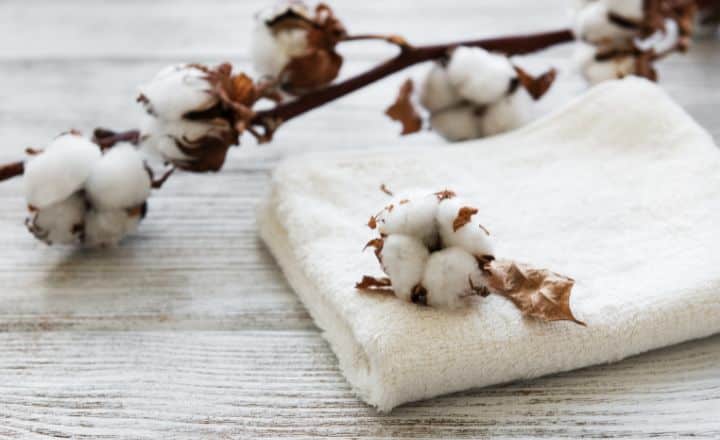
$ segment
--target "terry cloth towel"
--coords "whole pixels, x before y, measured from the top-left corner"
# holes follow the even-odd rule
[[[508,135],[446,147],[372,150],[306,155],[285,160],[274,173],[271,194],[257,217],[261,235],[336,354],[343,373],[361,399],[385,412],[402,403],[471,388],[535,377],[613,361],[659,347],[720,332],[720,153],[707,133],[658,87],[642,79],[628,79],[597,86],[555,113]],[[414,188],[453,189],[478,208],[481,221],[495,236],[497,258],[510,258],[571,276],[576,280],[571,303],[575,316],[587,323],[587,328],[568,322],[544,323],[525,318],[508,300],[493,294],[468,310],[456,313],[408,304],[394,297],[358,292],[353,286],[364,274],[383,275],[371,251],[360,252],[373,233],[366,225],[367,219],[387,203],[388,197],[377,189],[383,183],[396,192]]]

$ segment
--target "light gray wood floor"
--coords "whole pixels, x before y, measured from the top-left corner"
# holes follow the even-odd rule
[[[311,149],[334,149],[398,143],[397,128],[381,115],[404,75],[399,75],[286,125],[272,145],[257,147],[251,142],[232,152],[226,168],[218,175],[177,175],[151,201],[151,210],[139,233],[120,248],[107,251],[78,251],[47,247],[33,240],[23,227],[24,205],[18,180],[0,185],[0,437],[151,438],[180,437],[256,438],[329,436],[363,438],[535,437],[680,436],[720,437],[720,336],[655,351],[613,365],[596,367],[528,382],[477,390],[403,406],[389,415],[379,415],[353,397],[326,344],[257,237],[253,210],[268,188],[269,174],[281,156]],[[0,160],[18,159],[26,145],[42,146],[49,138],[71,127],[88,130],[97,125],[125,128],[135,126],[140,113],[133,101],[136,86],[165,64],[182,61],[219,62],[227,60],[247,69],[248,36],[252,13],[264,5],[259,1],[0,0]],[[555,28],[565,24],[567,1],[348,1],[335,1],[337,11],[355,32],[386,31],[403,34],[416,43]],[[663,87],[718,139],[720,135],[720,42],[701,42],[690,55],[671,58],[661,68]],[[353,45],[346,50],[348,73],[365,68],[392,53],[381,44]],[[569,48],[548,51],[547,60],[565,62]],[[430,133],[400,142],[438,142]]]

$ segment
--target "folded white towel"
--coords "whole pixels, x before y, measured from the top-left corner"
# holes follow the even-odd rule
[[[341,369],[361,399],[385,412],[402,403],[466,389],[553,373],[616,360],[651,349],[720,332],[720,154],[708,134],[654,84],[635,78],[600,85],[559,111],[523,129],[504,136],[446,147],[378,150],[331,154],[311,154],[286,160],[274,173],[271,193],[258,218],[261,235],[337,355]],[[378,189],[382,182],[395,192],[414,188],[453,189],[480,209],[481,222],[495,235],[497,257],[515,259],[571,276],[576,280],[571,302],[574,313],[587,327],[567,322],[543,323],[524,318],[508,300],[493,294],[466,312],[455,313],[418,306],[387,296],[357,292],[353,286],[364,274],[382,275],[373,253],[360,251],[373,233],[364,225],[388,200]]]

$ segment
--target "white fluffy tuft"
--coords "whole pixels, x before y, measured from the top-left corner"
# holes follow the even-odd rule
[[[433,112],[453,106],[459,103],[462,99],[451,82],[447,70],[441,65],[435,62],[426,75],[421,86],[420,93],[420,102],[428,111]]]
[[[596,44],[600,44],[615,40],[629,38],[633,36],[635,32],[630,29],[625,29],[615,25],[609,20],[608,15],[609,11],[604,2],[598,1],[588,5],[579,11],[575,18],[574,25],[574,32],[577,37],[583,40]]]
[[[206,122],[185,120],[169,121],[160,120],[156,118],[148,117],[143,122],[141,126],[141,148],[149,153],[159,155],[169,161],[181,161],[193,159],[178,148],[178,143],[191,148],[193,142],[206,136],[221,136],[226,127]]]
[[[308,17],[308,10],[303,4],[291,2],[285,2],[273,8],[267,8],[258,14],[251,41],[251,58],[254,68],[259,74],[274,77],[279,75],[292,58],[302,55],[308,50],[307,30],[300,28],[287,28],[273,29],[267,23],[290,10],[302,16]]]
[[[597,61],[592,59],[585,64],[582,68],[582,73],[585,79],[591,84],[597,84],[604,81],[619,79],[635,73],[635,59],[631,56],[623,56],[604,61]]]
[[[644,16],[644,0],[602,0],[608,10],[624,18],[636,21],[642,20]]]
[[[393,290],[398,297],[406,301],[411,301],[411,295],[413,288],[421,282],[425,269],[425,265],[429,255],[429,251],[419,239],[405,235],[399,234],[394,234],[385,238],[383,247],[380,255],[384,271],[388,275],[391,280]]]
[[[150,114],[166,120],[174,120],[181,119],[187,112],[206,110],[217,103],[217,98],[210,93],[211,86],[206,78],[207,74],[197,67],[186,65],[173,65],[163,69],[148,83],[140,87],[140,92],[148,101],[143,103]]]
[[[442,110],[431,115],[430,122],[432,129],[446,139],[453,142],[478,138],[482,136],[482,132],[477,109],[470,105],[465,105]]]
[[[523,89],[518,89],[514,93],[499,100],[499,101],[488,106],[479,118],[480,124],[480,130],[483,136],[490,136],[506,132],[519,127],[528,122],[531,116],[532,97]]]
[[[668,19],[669,20],[665,20],[665,31],[658,30],[647,38],[643,40],[637,39],[635,41],[635,46],[642,51],[653,50],[657,53],[661,53],[674,48],[677,44],[679,40],[679,28],[676,21]]]
[[[141,219],[139,215],[130,215],[125,209],[116,209],[112,210],[92,210],[88,212],[85,218],[84,244],[90,247],[113,247],[117,245],[124,236],[135,231]]]
[[[475,294],[471,286],[478,287],[484,285],[482,273],[476,260],[471,254],[458,247],[451,247],[432,253],[427,261],[422,283],[423,287],[427,290],[427,304],[432,307],[447,309],[459,309],[467,306],[468,299]]]
[[[31,233],[38,239],[50,245],[55,244],[70,244],[78,242],[81,233],[84,220],[85,210],[85,199],[76,193],[68,198],[43,208],[35,212],[27,219],[26,223]]]
[[[72,194],[81,189],[96,162],[100,159],[101,153],[99,147],[88,139],[82,136],[74,134],[66,134],[60,136],[53,141],[44,152],[29,160],[26,164],[23,178],[27,203],[36,208],[43,208],[67,198]]]
[[[441,239],[445,247],[455,246],[463,249],[470,254],[477,257],[490,256],[494,256],[494,250],[492,240],[488,232],[485,230],[480,221],[481,213],[479,212],[471,216],[470,221],[455,231],[453,226],[461,207],[472,207],[457,197],[456,198],[446,199],[440,203],[437,212],[437,222]]]
[[[144,164],[142,157],[132,145],[127,143],[121,143],[112,148],[98,161],[89,177],[85,188],[90,201],[96,208],[109,209],[130,208],[140,205],[146,201],[150,194],[151,188],[151,180]]]
[[[450,81],[458,91],[461,96],[477,104],[488,104],[498,100],[508,92],[512,80],[516,77],[516,73],[512,65],[506,56],[491,53],[481,48],[475,47],[458,47],[452,54],[447,68]]]
[[[438,198],[433,194],[413,194],[397,197],[386,209],[382,211],[378,219],[379,225],[379,231],[383,234],[405,234],[421,240],[426,246],[432,248],[437,242],[437,231],[435,220],[438,204]]]

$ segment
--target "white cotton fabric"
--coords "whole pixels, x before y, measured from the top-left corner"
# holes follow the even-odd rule
[[[338,357],[341,369],[359,398],[385,412],[406,402],[467,389],[539,376],[617,360],[659,347],[720,332],[720,152],[706,133],[657,86],[638,78],[602,83],[557,112],[519,130],[503,136],[446,147],[377,150],[300,156],[285,161],[274,173],[271,194],[258,215],[259,232]],[[417,306],[391,296],[358,292],[353,286],[363,275],[383,275],[372,251],[360,251],[373,232],[364,226],[370,216],[387,203],[388,197],[377,189],[382,182],[396,192],[414,187],[454,189],[481,211],[483,225],[493,233],[498,258],[511,258],[575,278],[571,305],[576,317],[588,323],[586,328],[570,322],[545,323],[523,318],[509,301],[495,295],[473,303],[469,309],[453,312]]]

